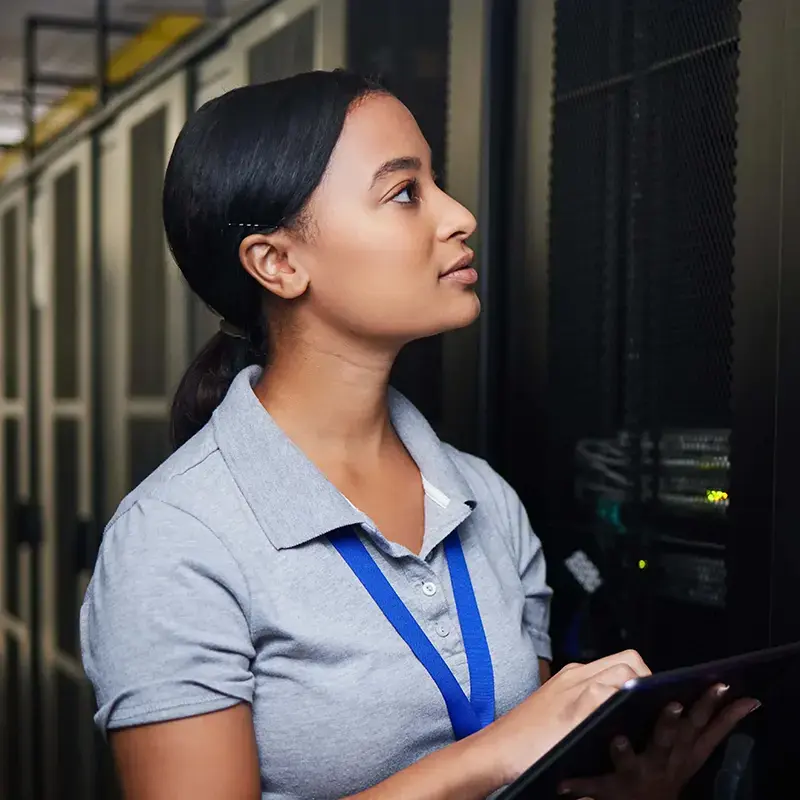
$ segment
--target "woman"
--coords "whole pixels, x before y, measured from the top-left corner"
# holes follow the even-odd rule
[[[124,501],[108,527],[81,614],[84,662],[100,703],[96,721],[109,734],[126,794],[135,800],[237,798],[482,798],[509,783],[626,681],[649,670],[632,651],[564,670],[548,680],[550,594],[541,547],[514,492],[486,463],[442,444],[415,408],[387,385],[394,358],[407,341],[470,324],[480,312],[467,240],[476,228],[473,216],[436,186],[427,145],[408,109],[383,89],[350,74],[317,72],[266,85],[245,87],[210,102],[189,120],[175,146],[164,184],[164,219],[169,245],[189,285],[224,321],[219,332],[190,368],[176,394],[172,422],[178,451]],[[708,697],[696,725],[665,715],[659,752],[668,753],[683,730],[678,768],[658,772],[670,794],[684,777],[699,735],[720,737],[734,720],[705,727],[716,700]]]

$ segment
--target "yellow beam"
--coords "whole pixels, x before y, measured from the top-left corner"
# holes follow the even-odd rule
[[[118,86],[128,81],[150,63],[202,26],[204,19],[200,14],[166,14],[156,18],[141,32],[119,47],[110,58],[106,75],[109,87]],[[34,127],[34,141],[38,149],[90,112],[97,104],[97,91],[94,87],[72,88],[62,100],[51,106]],[[23,147],[19,146],[0,154],[0,183],[9,172],[23,161]]]
[[[109,85],[115,85],[126,81],[178,42],[197,30],[204,22],[203,16],[195,14],[165,14],[154,19],[146,29],[128,42],[122,45],[110,60],[107,75]]]

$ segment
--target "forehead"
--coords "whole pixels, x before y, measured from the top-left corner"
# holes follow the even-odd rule
[[[368,181],[380,165],[391,159],[402,157],[418,157],[426,166],[430,158],[429,148],[414,117],[402,103],[394,97],[383,95],[371,95],[356,103],[346,119],[339,141],[333,153],[329,167],[329,173],[347,173],[351,179],[363,175]]]

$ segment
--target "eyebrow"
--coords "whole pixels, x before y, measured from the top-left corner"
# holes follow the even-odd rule
[[[382,179],[398,171],[414,170],[421,171],[422,163],[420,158],[407,156],[391,159],[383,163],[376,171],[373,176],[370,188],[372,188]]]

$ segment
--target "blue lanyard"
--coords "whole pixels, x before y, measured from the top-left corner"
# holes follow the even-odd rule
[[[492,664],[485,633],[459,536],[456,530],[445,540],[444,547],[469,670],[471,698],[467,697],[446,663],[387,580],[354,529],[330,537],[331,542],[387,618],[431,676],[439,688],[447,708],[456,739],[462,739],[485,727],[494,720],[495,710],[494,681]]]

